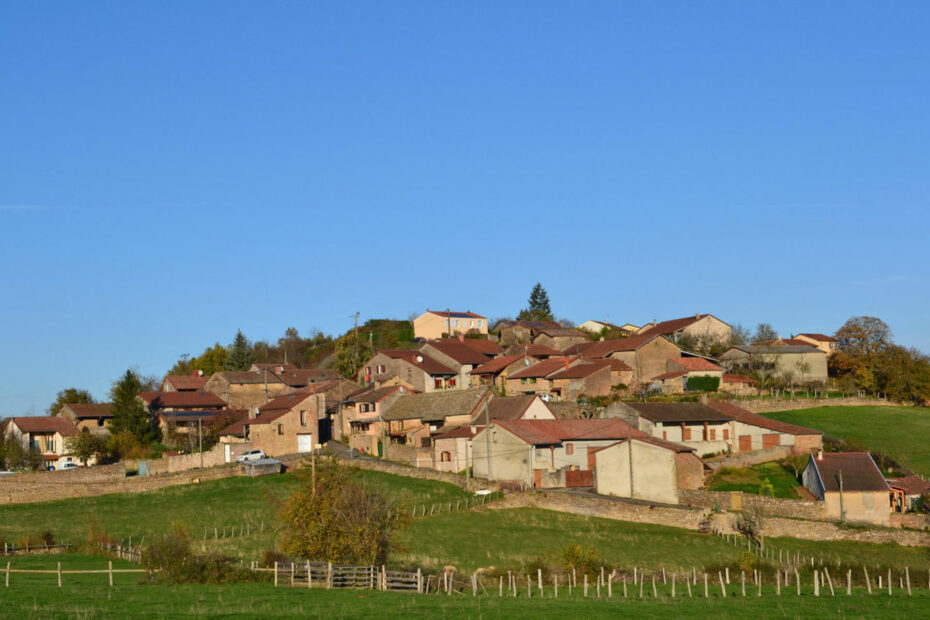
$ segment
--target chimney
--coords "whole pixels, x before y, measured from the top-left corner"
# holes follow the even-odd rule
[[[701,318],[701,314],[700,313],[696,313],[695,317],[696,319],[700,319]]]
[[[252,420],[253,419],[257,418],[259,414],[258,412],[258,408],[256,407],[250,407],[248,411],[248,419]]]
[[[817,457],[816,457],[818,461],[822,461],[823,459],[823,450],[822,448],[818,448],[817,453]]]

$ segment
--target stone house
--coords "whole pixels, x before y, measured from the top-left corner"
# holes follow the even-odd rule
[[[645,436],[642,432],[634,429],[621,420],[581,419],[577,420],[499,420],[475,434],[470,441],[475,477],[500,481],[527,488],[593,487],[594,449],[606,446],[624,438]]]
[[[838,349],[838,341],[833,337],[819,333],[801,333],[794,336],[794,340],[802,341],[816,346],[826,354],[828,358]]]
[[[635,335],[643,335],[647,334],[664,336],[674,342],[678,342],[683,336],[697,340],[724,342],[728,342],[732,331],[732,326],[712,315],[698,313],[692,316],[660,322],[654,321],[639,328]]]
[[[260,407],[250,410],[248,416],[223,431],[223,435],[251,442],[255,448],[261,449],[269,456],[282,455],[311,452],[319,442],[319,420],[326,415],[326,398],[324,394],[314,392],[310,389],[301,389],[277,397]]]
[[[207,377],[203,376],[202,371],[196,371],[189,375],[167,375],[163,380],[161,391],[169,392],[176,391],[204,391],[207,380]]]
[[[869,452],[825,453],[821,450],[809,456],[809,462],[802,475],[803,485],[819,500],[824,501],[825,512],[829,518],[845,521],[885,526],[889,526],[891,509],[891,489]]]
[[[592,360],[581,359],[579,362],[553,372],[547,378],[550,384],[550,392],[557,400],[574,401],[580,396],[608,396],[612,391],[613,387],[621,385],[628,386],[632,383],[632,369],[621,360],[611,359],[604,359]]]
[[[288,385],[268,370],[258,370],[254,371],[221,371],[213,374],[206,382],[204,389],[214,394],[226,402],[230,409],[248,409],[261,406],[282,393],[291,389]]]
[[[385,448],[386,458],[418,467],[432,467],[432,437],[467,423],[478,413],[485,403],[494,397],[488,389],[470,389],[452,391],[402,395],[382,411],[381,418],[387,426],[385,432],[388,438],[388,444]]]
[[[498,322],[493,328],[493,334],[503,349],[516,344],[522,345],[535,342],[535,338],[543,330],[553,331],[564,329],[562,325],[554,321],[538,320],[512,320],[506,319]],[[550,344],[542,341],[537,344]]]
[[[697,357],[682,357],[668,360],[665,373],[652,378],[651,385],[663,393],[681,393],[688,390],[688,378],[693,377],[704,376],[717,377],[722,385],[723,369],[705,358]]]
[[[640,437],[617,442],[605,447],[593,450],[595,462],[595,490],[599,494],[672,504],[677,504],[679,500],[678,489],[698,489],[703,487],[705,466],[692,447],[651,437]]]
[[[766,418],[727,402],[691,403],[650,402],[646,403],[626,403],[613,403],[604,414],[610,417],[619,417],[650,436],[687,445],[695,449],[698,456],[720,453],[742,453],[784,447],[793,453],[805,454],[822,446],[822,432]]]
[[[632,369],[631,380],[627,385],[644,384],[652,378],[666,372],[668,360],[682,358],[682,351],[678,346],[666,338],[656,334],[645,334],[616,339],[585,343],[570,347],[563,352],[564,355],[581,355],[588,359],[612,358],[622,361]]]
[[[334,381],[344,381],[346,378],[336,371],[331,369],[307,369],[289,368],[278,366],[272,372],[276,377],[290,388],[301,388],[323,383]]]
[[[814,346],[782,345],[741,345],[730,348],[721,355],[720,360],[726,371],[741,374],[763,373],[793,384],[825,383],[828,377],[826,353]]]
[[[472,464],[470,444],[473,437],[484,426],[468,424],[434,435],[432,439],[433,443],[432,456],[433,460],[432,467],[438,471],[455,473],[463,471]]]
[[[518,354],[513,355],[503,355],[476,367],[469,373],[471,378],[470,383],[471,387],[492,386],[500,390],[506,389],[506,381],[509,375],[539,361],[537,358]]]
[[[544,345],[560,351],[570,346],[589,341],[588,337],[582,332],[577,329],[563,327],[559,325],[553,327],[547,326],[534,330],[535,332],[531,337],[531,344]]]
[[[3,437],[15,440],[26,450],[35,450],[41,454],[46,468],[53,469],[66,462],[77,462],[67,449],[66,440],[70,437],[78,435],[81,431],[67,418],[60,416],[28,416],[24,417],[12,417],[7,420],[3,431]]]
[[[507,347],[504,354],[511,355],[521,355],[535,358],[539,360],[554,357],[559,357],[563,355],[561,351],[547,345],[530,343],[520,344],[515,343]]]
[[[385,349],[377,352],[359,371],[358,380],[362,385],[380,387],[389,383],[395,376],[413,391],[423,393],[445,390],[466,389],[469,383],[462,384],[458,381],[459,371],[444,364],[422,352],[413,350],[393,350]]]
[[[455,336],[462,334],[488,334],[487,318],[469,311],[464,312],[434,311],[428,309],[425,313],[414,319],[413,324],[415,337],[427,340],[441,339],[444,335]]]
[[[464,340],[445,339],[428,342],[419,349],[422,354],[457,372],[454,381],[454,385],[463,389],[469,387],[472,381],[471,371],[477,367],[491,360],[489,356],[465,344]]]
[[[404,386],[391,385],[378,388],[363,389],[348,396],[341,402],[341,410],[334,428],[334,436],[341,441],[346,441],[350,447],[365,453],[379,456],[383,456],[382,436],[382,414],[398,397],[409,392]]]
[[[504,381],[506,393],[510,395],[521,394],[552,394],[552,384],[548,377],[557,371],[567,369],[573,364],[578,362],[580,358],[570,357],[552,357],[538,362],[508,375]]]
[[[81,431],[86,431],[107,435],[109,431],[106,425],[112,417],[112,403],[87,404],[79,403],[69,403],[61,406],[54,415],[68,419],[73,424]]]
[[[213,393],[204,391],[174,391],[170,392],[142,392],[139,396],[148,414],[157,421],[164,437],[169,438],[174,433],[181,435],[190,435],[218,420],[220,416],[228,414],[227,403]]]
[[[602,333],[606,329],[624,336],[629,336],[634,334],[640,328],[630,324],[626,324],[621,326],[615,325],[604,321],[588,320],[578,325],[578,329],[597,335]]]
[[[755,393],[755,380],[744,375],[731,373],[724,373],[721,382],[720,391],[728,394],[737,395],[750,395]]]

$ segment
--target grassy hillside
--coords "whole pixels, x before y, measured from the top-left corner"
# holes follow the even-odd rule
[[[877,618],[926,617],[930,611],[930,594],[926,589],[916,590],[911,598],[896,590],[892,598],[883,593],[870,596],[858,588],[850,598],[842,592],[831,598],[825,587],[818,599],[812,596],[811,585],[805,582],[801,598],[786,588],[779,598],[770,585],[759,598],[750,586],[748,598],[739,597],[739,585],[734,581],[728,588],[728,598],[722,598],[719,585],[710,587],[710,598],[703,598],[703,585],[693,589],[694,598],[689,599],[679,580],[676,598],[671,599],[671,586],[658,583],[658,598],[652,598],[649,587],[643,600],[638,598],[638,592],[630,588],[630,598],[622,599],[622,587],[614,588],[614,598],[596,599],[593,586],[586,600],[577,589],[569,599],[563,585],[558,599],[553,599],[550,587],[541,599],[536,592],[529,600],[522,589],[517,598],[499,598],[493,590],[482,596],[433,594],[423,595],[366,591],[275,588],[269,583],[252,583],[221,586],[171,586],[139,585],[137,576],[117,576],[113,589],[106,586],[106,575],[64,576],[63,588],[58,589],[55,575],[14,575],[9,589],[3,588],[3,617],[82,618],[96,617],[145,619],[186,617],[301,618],[374,618],[383,619],[420,617],[509,619],[514,618],[567,617],[604,618],[629,617],[669,618],[698,617],[754,618],[767,617],[861,617]],[[65,555],[12,559],[15,567],[54,569],[61,560],[64,568],[106,568],[106,560],[99,558],[75,558]]]
[[[930,435],[930,408],[863,406],[853,407],[825,407],[767,413],[767,417],[821,430],[827,435],[845,440],[854,446],[884,453],[901,464],[924,476],[930,475],[930,452],[927,448],[927,439]]]
[[[761,488],[766,480],[772,485],[773,496],[779,498],[798,499],[798,494],[794,491],[801,486],[792,472],[776,462],[768,462],[745,468],[723,468],[712,476],[708,489],[712,491],[740,491],[745,493],[756,494],[763,493]]]

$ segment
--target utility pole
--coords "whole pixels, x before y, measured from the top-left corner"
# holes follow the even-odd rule
[[[490,428],[489,409],[487,395],[486,396],[484,404],[485,420],[485,425],[487,460],[487,478],[490,482],[493,479],[492,474],[491,443]],[[530,463],[530,467],[532,467],[532,463]]]
[[[384,458],[386,454],[386,431],[385,424],[382,413],[379,413],[379,420],[381,428],[381,448],[378,455],[379,457]]]
[[[312,495],[315,496],[316,486],[316,473],[315,460],[316,454],[315,449],[311,454],[311,463],[312,485]]]
[[[198,431],[199,441],[200,463],[200,467],[203,468],[204,466],[203,458],[202,435],[202,417],[198,417]]]
[[[839,489],[840,511],[841,522],[845,523],[844,498],[844,486],[842,470],[838,472],[839,485]]]
[[[632,434],[632,427],[628,425],[628,445],[629,467],[630,491],[630,498],[633,499],[634,497],[634,482],[633,467]]]
[[[354,319],[354,362],[358,364],[358,350],[359,346],[358,329],[358,323],[359,313],[358,311],[353,315]]]
[[[470,439],[465,442],[465,463],[466,485],[466,490],[470,490],[471,487],[470,482],[470,471],[468,454],[469,452]]]

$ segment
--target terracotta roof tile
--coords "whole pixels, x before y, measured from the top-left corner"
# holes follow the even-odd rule
[[[552,357],[538,362],[530,366],[508,376],[508,379],[539,378],[546,377],[574,362],[578,358],[560,357]]]
[[[203,391],[193,392],[176,392],[142,392],[139,397],[151,407],[159,409],[166,408],[223,408],[227,405],[224,400],[212,393]]]
[[[468,365],[479,365],[488,361],[488,356],[457,340],[451,339],[428,341],[421,350],[431,347],[450,358],[459,364]]]
[[[411,350],[384,349],[378,352],[392,359],[398,359],[403,360],[421,369],[431,375],[456,375],[456,371],[448,367],[425,354],[419,351]]]
[[[503,371],[508,366],[525,358],[524,355],[520,354],[518,355],[506,355],[495,358],[473,369],[469,374],[476,375],[497,374]],[[532,364],[539,360],[531,358],[527,358]]]
[[[744,375],[728,373],[724,373],[722,376],[722,383],[739,383],[754,384],[755,380],[751,378]]]
[[[10,418],[11,422],[17,426],[22,432],[34,434],[43,433],[47,433],[51,434],[57,432],[64,437],[75,436],[80,432],[74,424],[68,419],[58,416],[23,416]]]
[[[903,491],[908,495],[922,495],[930,492],[930,482],[916,475],[913,475],[904,477],[887,479],[887,481],[892,488]]]
[[[208,378],[204,376],[196,375],[167,375],[163,381],[163,385],[170,384],[177,390],[202,390],[204,387]]]
[[[78,419],[91,418],[107,418],[112,417],[112,403],[96,403],[92,404],[82,403],[70,403],[62,406],[71,410]]]
[[[731,417],[717,411],[706,405],[695,403],[677,403],[655,402],[643,403],[634,402],[626,404],[640,413],[642,417],[653,422],[669,422],[673,423],[688,422],[722,422],[731,421]]]
[[[468,415],[473,415],[483,398],[489,397],[489,391],[485,389],[471,389],[467,390],[454,390],[415,394],[406,394],[398,397],[382,415],[384,420],[401,420],[414,419],[434,421],[443,419],[451,416]]]
[[[729,402],[717,401],[711,401],[707,406],[740,422],[781,433],[796,435],[822,435],[821,431],[779,421],[759,415]]]
[[[494,423],[514,434],[532,445],[555,445],[567,441],[624,439],[630,436],[638,438],[645,437],[645,433],[634,429],[623,421],[615,419],[578,419],[576,420],[502,420]]]
[[[833,337],[818,333],[800,333],[796,336],[804,336],[815,340],[827,342],[837,342],[837,340]]]
[[[684,357],[670,360],[671,363],[676,365],[687,371],[722,371],[722,368],[706,359],[698,357]]]
[[[810,462],[816,466],[826,492],[838,492],[840,488],[839,478],[842,473],[843,492],[857,492],[890,491],[889,485],[868,452],[846,452],[842,453],[822,453],[822,458],[811,455]]]
[[[669,335],[680,331],[709,316],[714,316],[709,314],[701,314],[699,313],[695,315],[661,322],[640,332],[638,335],[650,334],[657,335]]]

